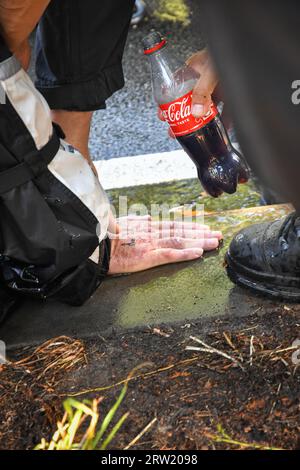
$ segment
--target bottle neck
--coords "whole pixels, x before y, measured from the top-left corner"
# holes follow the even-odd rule
[[[158,81],[166,87],[172,86],[174,70],[170,60],[168,47],[166,45],[149,55],[149,58],[153,80],[154,81]]]
[[[196,80],[198,79],[198,74],[180,61],[171,53],[168,46],[165,46],[154,52],[148,56],[150,61],[154,99],[159,105],[170,102],[184,95],[192,89]]]

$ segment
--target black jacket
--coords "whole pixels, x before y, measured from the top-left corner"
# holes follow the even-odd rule
[[[42,147],[38,149],[37,144],[39,128],[38,120],[49,114],[43,99],[34,88],[27,74],[23,71],[15,58],[11,56],[0,63],[0,83],[2,87],[2,104],[0,104],[0,320],[24,295],[42,299],[55,298],[74,305],[80,305],[89,297],[98,286],[108,270],[109,258],[109,242],[106,238],[100,242],[101,222],[85,203],[49,169],[49,165],[64,145],[60,139],[64,137],[57,125],[50,127],[52,135]],[[71,164],[74,150],[69,145],[66,153],[66,164]],[[99,262],[89,259],[99,246]],[[32,114],[37,113],[34,121]]]

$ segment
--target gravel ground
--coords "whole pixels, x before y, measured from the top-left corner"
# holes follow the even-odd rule
[[[179,148],[177,142],[168,138],[166,132],[164,124],[159,121],[156,116],[156,107],[152,99],[150,76],[147,62],[142,52],[141,39],[152,29],[156,29],[169,36],[172,47],[176,55],[184,60],[195,51],[203,47],[203,42],[199,29],[199,20],[200,14],[197,0],[187,0],[183,2],[176,0],[161,1],[157,0],[146,0],[149,14],[140,25],[130,30],[123,62],[126,83],[125,87],[107,101],[107,109],[96,112],[93,121],[90,143],[92,156],[96,160],[174,150]],[[163,6],[173,2],[176,6],[182,3],[187,5],[190,13],[189,18],[189,24],[184,24],[179,19],[172,21],[163,17],[157,18],[157,7],[162,8],[161,12],[164,13]],[[179,9],[174,9],[174,15],[178,14]]]

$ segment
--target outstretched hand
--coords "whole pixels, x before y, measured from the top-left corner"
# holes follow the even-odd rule
[[[204,251],[217,249],[223,234],[219,231],[213,231],[207,226],[192,222],[158,222],[153,220],[148,217],[125,217],[118,220],[119,228],[118,233],[112,241],[109,274],[131,273],[148,269],[161,265],[197,259],[201,257]]]

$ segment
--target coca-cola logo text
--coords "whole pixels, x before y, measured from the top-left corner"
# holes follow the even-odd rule
[[[191,106],[190,102],[189,97],[186,97],[179,101],[171,103],[168,109],[162,110],[163,118],[170,123],[179,122],[177,121],[183,120],[187,118],[191,115]]]
[[[197,118],[193,116],[192,111],[192,90],[190,92],[174,101],[160,105],[162,115],[162,119],[168,123],[172,129],[173,134],[177,137],[178,136],[186,135],[200,128],[216,116],[218,110],[212,102],[209,112],[203,117]]]

